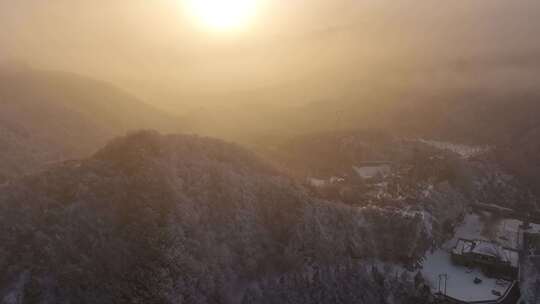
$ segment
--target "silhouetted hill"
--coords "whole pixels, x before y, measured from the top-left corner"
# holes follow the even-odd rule
[[[46,163],[90,154],[112,137],[126,132],[131,129],[151,128],[167,131],[177,131],[180,125],[177,119],[151,107],[132,96],[108,84],[73,74],[58,72],[38,71],[23,67],[5,67],[0,69],[0,163],[0,179],[28,172]]]

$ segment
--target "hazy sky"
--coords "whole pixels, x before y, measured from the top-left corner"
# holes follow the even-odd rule
[[[483,69],[497,67],[537,71],[540,47],[538,32],[540,28],[540,0],[459,0],[449,1],[425,0],[265,0],[255,22],[241,32],[222,34],[206,31],[197,26],[184,10],[182,0],[0,0],[0,57],[19,60],[43,68],[72,71],[115,83],[156,104],[170,106],[182,98],[195,98],[199,95],[246,90],[261,87],[285,86],[297,83],[328,83],[333,86],[348,79],[385,75],[383,71],[431,71],[452,66]]]

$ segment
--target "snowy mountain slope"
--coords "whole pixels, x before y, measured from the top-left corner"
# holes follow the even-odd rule
[[[340,195],[323,199],[315,191],[305,188],[250,152],[238,146],[211,139],[181,135],[164,136],[150,130],[116,138],[90,158],[58,164],[49,169],[0,186],[0,303],[331,303],[340,299],[345,303],[428,303],[430,290],[418,272],[426,252],[450,240],[472,199],[489,190],[493,186],[474,187],[483,175],[460,168],[468,160],[429,148],[405,154],[413,158],[396,159],[389,173],[363,184],[354,200],[344,201]],[[391,265],[393,270],[381,270]]]
[[[186,296],[209,302],[211,297],[224,298],[227,287],[214,285],[248,279],[270,270],[277,261],[288,262],[283,250],[289,241],[288,231],[293,229],[306,200],[287,179],[279,176],[247,152],[235,146],[196,137],[166,137],[148,131],[116,140],[88,160],[68,162],[53,169],[5,186],[0,195],[1,238],[0,253],[1,285],[0,299],[8,297],[17,288],[27,303],[55,302],[100,303],[176,303],[175,298]]]
[[[0,186],[0,303],[239,303],[243,300],[260,302],[265,293],[257,293],[263,285],[266,292],[279,292],[271,279],[282,277],[291,284],[283,289],[292,288],[316,268],[331,271],[348,268],[347,272],[340,272],[344,281],[350,275],[362,277],[369,289],[363,292],[365,301],[383,293],[392,286],[404,284],[408,289],[400,291],[406,296],[415,294],[412,281],[388,281],[386,285],[378,285],[375,274],[371,274],[363,267],[352,267],[351,260],[358,258],[376,258],[380,256],[389,261],[404,260],[397,252],[401,246],[414,246],[405,257],[411,260],[424,252],[422,243],[396,243],[394,237],[400,229],[415,229],[422,235],[424,229],[419,219],[371,210],[357,210],[347,206],[312,199],[289,178],[281,174],[247,151],[237,146],[210,139],[178,135],[164,136],[147,130],[114,140],[92,157],[81,161],[69,161],[37,174]],[[317,303],[319,298],[308,296],[308,289],[296,291],[305,294],[305,301],[295,303]],[[339,296],[344,290],[326,287],[325,294]],[[385,223],[389,216],[394,217],[395,225],[389,227]],[[374,237],[379,229],[384,232],[384,238]],[[328,279],[318,283],[326,286]]]

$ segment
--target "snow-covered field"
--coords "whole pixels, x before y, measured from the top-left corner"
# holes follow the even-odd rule
[[[422,273],[431,286],[433,293],[439,292],[444,293],[444,279],[442,279],[441,286],[441,290],[439,290],[439,275],[447,274],[446,287],[446,294],[451,297],[459,300],[468,301],[482,301],[495,300],[500,297],[491,291],[495,291],[503,295],[510,286],[512,282],[500,281],[496,279],[486,277],[479,269],[469,269],[465,267],[454,265],[451,260],[450,254],[443,249],[439,249],[427,256],[423,266]],[[475,277],[483,281],[479,284],[474,284]]]

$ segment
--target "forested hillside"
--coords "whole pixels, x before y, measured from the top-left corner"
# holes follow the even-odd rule
[[[209,139],[181,135],[163,136],[153,132],[140,132],[113,141],[93,156],[85,160],[66,162],[46,171],[3,186],[0,193],[0,303],[319,303],[326,298],[339,298],[346,302],[373,303],[374,299],[393,299],[394,303],[419,303],[429,295],[414,287],[422,284],[421,278],[414,279],[400,268],[385,270],[366,261],[380,260],[413,267],[431,244],[431,231],[422,217],[378,208],[359,209],[310,197],[301,187],[247,151],[235,145]],[[360,289],[351,285],[351,278],[357,278]],[[406,238],[399,231],[410,231]],[[333,288],[336,284],[350,287]],[[390,217],[394,225],[386,225]],[[384,272],[397,273],[389,277]]]

